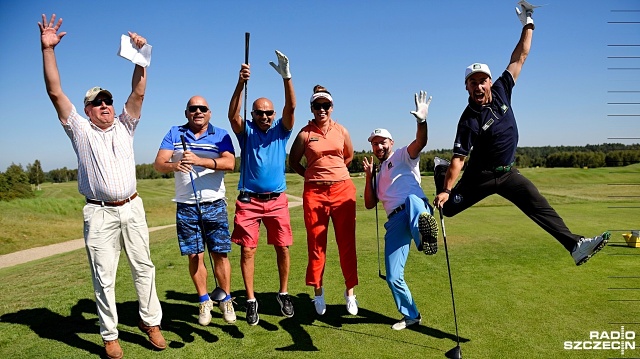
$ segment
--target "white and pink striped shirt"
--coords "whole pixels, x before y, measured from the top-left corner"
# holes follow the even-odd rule
[[[66,124],[62,123],[64,129],[71,141],[78,160],[78,191],[87,198],[103,201],[117,201],[125,199],[136,192],[136,173],[133,146],[133,136],[140,119],[134,119],[123,109],[122,114],[115,118],[113,125],[105,130],[100,129],[87,119],[79,115],[74,105]]]

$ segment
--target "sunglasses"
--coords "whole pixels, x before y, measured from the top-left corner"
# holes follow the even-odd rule
[[[268,110],[264,111],[260,110],[253,110],[253,112],[256,116],[260,117],[264,115],[265,115],[268,117],[273,115],[274,114],[274,110]]]
[[[332,107],[332,103],[330,102],[324,102],[322,103],[312,103],[312,107],[314,110],[318,110],[323,109],[326,111],[330,109]]]
[[[190,113],[194,113],[198,110],[200,110],[200,112],[205,113],[209,111],[209,109],[207,106],[201,105],[190,105],[192,106],[188,106],[188,110]]]
[[[105,105],[110,106],[113,104],[113,98],[105,98],[103,99],[95,99],[89,102],[91,105],[97,107],[97,106],[101,106],[104,101]]]

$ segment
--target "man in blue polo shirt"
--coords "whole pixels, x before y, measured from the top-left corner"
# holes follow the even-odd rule
[[[214,304],[207,291],[207,270],[204,264],[205,243],[214,264],[214,275],[219,286],[225,293],[224,298],[216,298],[224,320],[228,323],[235,323],[236,317],[230,294],[230,284],[231,268],[227,255],[231,250],[231,245],[225,196],[224,171],[232,171],[235,166],[234,149],[229,132],[210,124],[211,111],[206,100],[200,96],[194,96],[188,101],[185,113],[188,122],[184,125],[172,127],[163,139],[154,164],[156,170],[163,173],[173,172],[175,177],[175,200],[177,204],[176,225],[179,245],[182,255],[187,255],[189,260],[189,271],[199,297],[199,324],[207,326],[211,320],[211,310]],[[183,150],[182,137],[183,135],[187,150]]]
[[[263,222],[267,231],[267,243],[273,245],[276,252],[280,284],[279,292],[276,297],[284,317],[291,317],[295,314],[292,302],[288,294],[289,258],[289,247],[293,241],[288,208],[288,201],[284,192],[286,188],[285,173],[286,145],[291,135],[295,120],[294,115],[296,101],[287,57],[276,50],[278,64],[269,62],[282,77],[284,85],[285,101],[282,117],[275,121],[276,113],[272,102],[266,98],[259,98],[252,103],[252,121],[243,119],[240,115],[240,109],[242,105],[241,95],[250,75],[250,68],[248,64],[241,65],[238,81],[230,102],[228,115],[230,123],[242,149],[240,178],[238,186],[240,194],[236,203],[232,241],[241,246],[241,267],[247,296],[246,317],[248,324],[255,325],[259,322],[258,305],[254,292],[254,260],[259,238],[260,223]]]
[[[493,83],[490,69],[486,64],[475,63],[466,68],[465,83],[469,96],[469,102],[458,123],[451,164],[436,157],[435,179],[437,194],[433,204],[446,216],[453,216],[466,209],[488,196],[497,193],[513,203],[542,228],[550,234],[570,252],[576,264],[581,265],[606,245],[610,235],[609,231],[588,239],[569,230],[562,219],[539,192],[532,182],[525,178],[514,166],[516,149],[518,141],[518,130],[511,104],[512,90],[530,50],[534,26],[532,17],[533,7],[525,1],[520,1],[521,9],[515,9],[523,25],[520,39],[513,52],[507,69]],[[454,186],[469,153],[473,153],[461,180]]]

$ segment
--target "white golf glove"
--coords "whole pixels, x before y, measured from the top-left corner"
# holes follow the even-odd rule
[[[289,60],[284,54],[277,50],[275,50],[278,60],[278,65],[277,65],[273,62],[269,62],[270,65],[281,75],[283,79],[289,79],[291,78],[291,74],[289,68]]]
[[[428,108],[432,99],[431,95],[427,100],[427,94],[425,91],[421,91],[415,94],[415,98],[416,110],[409,112],[415,116],[417,123],[425,123],[428,113]]]
[[[532,5],[525,0],[521,0],[517,3],[520,7],[515,8],[517,15],[523,26],[528,24],[532,24],[534,29],[535,27],[532,17],[533,9],[540,6]]]

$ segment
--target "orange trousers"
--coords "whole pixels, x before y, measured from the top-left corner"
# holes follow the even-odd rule
[[[307,233],[308,263],[306,274],[306,285],[318,288],[323,285],[323,276],[325,267],[329,219],[331,218],[333,224],[340,260],[340,265],[347,289],[351,288],[358,284],[356,245],[356,187],[350,179],[338,182],[331,185],[320,185],[309,182],[304,183],[303,200],[304,219]]]

